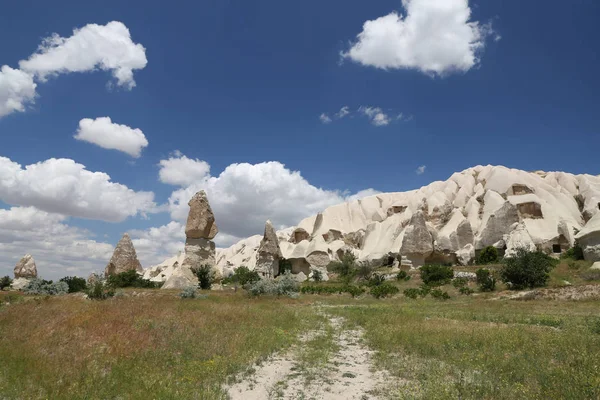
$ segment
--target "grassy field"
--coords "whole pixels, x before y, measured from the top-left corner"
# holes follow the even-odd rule
[[[367,295],[354,299],[347,295],[316,296],[303,294],[298,299],[266,297],[250,298],[242,292],[211,292],[206,299],[179,299],[178,292],[155,290],[126,290],[123,295],[104,301],[90,301],[75,295],[47,298],[0,293],[0,398],[13,399],[221,399],[227,396],[222,386],[236,374],[252,371],[251,365],[297,343],[304,333],[321,328],[321,334],[304,342],[306,350],[299,362],[307,369],[324,364],[337,347],[330,329],[322,330],[324,315],[342,317],[347,328],[363,327],[365,342],[376,351],[375,366],[391,373],[395,389],[389,394],[391,398],[452,399],[596,399],[600,397],[600,300],[539,300],[521,301],[501,298],[498,292],[461,296],[450,284],[442,288],[451,294],[451,300],[439,301],[429,298],[412,300],[400,295],[379,301]],[[562,266],[553,271],[551,285],[559,287],[567,280],[583,284],[595,283],[579,278],[588,267],[574,268]],[[416,275],[411,281],[398,283],[401,289],[419,286]]]

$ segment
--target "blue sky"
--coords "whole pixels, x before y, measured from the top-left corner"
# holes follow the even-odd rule
[[[22,235],[0,234],[0,274],[9,273],[20,256],[39,245],[27,240],[31,220],[18,223],[24,218],[41,218],[49,232],[66,229],[65,243],[50,243],[35,256],[42,274],[57,277],[101,268],[108,260],[104,259],[124,231],[136,231],[142,260],[149,263],[169,254],[181,240],[182,207],[167,205],[174,192],[207,188],[222,197],[234,196],[237,200],[215,206],[223,223],[221,246],[259,230],[267,216],[281,226],[290,225],[328,205],[367,188],[385,192],[414,189],[477,164],[499,164],[527,170],[537,169],[599,174],[600,122],[598,115],[599,26],[600,4],[592,1],[574,0],[566,7],[564,2],[469,1],[470,22],[478,22],[482,36],[473,65],[452,65],[462,55],[451,49],[441,59],[434,47],[415,64],[377,68],[377,64],[395,44],[389,41],[374,54],[340,57],[356,44],[364,23],[398,12],[404,18],[408,11],[399,0],[375,2],[343,1],[316,2],[246,1],[210,1],[164,6],[165,2],[103,1],[12,2],[4,5],[0,21],[0,64],[19,69],[19,61],[30,58],[44,39],[55,33],[64,38],[73,37],[75,28],[118,21],[128,28],[132,44],[145,48],[146,67],[133,69],[134,88],[119,85],[110,71],[89,68],[86,73],[61,70],[44,78],[22,67],[35,80],[37,96],[19,110],[0,117],[0,155],[23,167],[55,158],[68,159],[85,166],[87,171],[101,172],[135,192],[152,192],[155,207],[137,206],[118,222],[82,205],[76,211],[56,205],[50,194],[18,195],[0,186],[0,207]],[[108,149],[74,138],[82,118],[110,117],[112,122],[142,131],[148,143],[138,159],[122,151]],[[190,158],[199,180],[175,185],[159,181],[160,160]],[[216,183],[222,171],[236,162],[256,165],[270,160],[286,165],[261,168],[241,167]],[[173,220],[167,240],[154,245],[147,229],[165,227]],[[65,256],[75,240],[95,248],[92,255]],[[365,111],[367,107],[386,116],[390,123],[377,127]],[[428,51],[428,31],[423,30],[416,51]],[[15,207],[34,207],[27,217],[5,211]],[[203,176],[197,168],[202,160],[210,165],[210,176]],[[445,61],[448,65],[427,70],[426,61]],[[343,118],[334,117],[344,105],[352,112]],[[255,188],[264,184],[274,186],[264,194]],[[296,181],[290,171],[299,171],[305,180]],[[333,121],[324,124],[319,117],[324,113]],[[99,186],[82,197],[103,192]],[[275,207],[294,208],[295,212],[277,211]],[[466,0],[452,0],[460,10]],[[419,166],[426,166],[422,174],[415,173]],[[30,178],[20,184],[36,185]],[[430,9],[417,11],[426,17]]]

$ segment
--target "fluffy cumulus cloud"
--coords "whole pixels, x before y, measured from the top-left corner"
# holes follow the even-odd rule
[[[109,244],[96,241],[88,231],[67,225],[67,216],[44,212],[33,207],[13,207],[9,209],[0,209],[0,275],[12,275],[14,266],[23,255],[32,254],[36,261],[39,276],[48,279],[56,279],[69,275],[86,276],[95,271],[101,271],[111,256],[114,247]]]
[[[101,117],[93,120],[88,118],[82,119],[79,123],[79,127],[74,138],[78,140],[85,141],[96,145],[106,149],[112,149],[124,152],[138,159],[141,155],[142,149],[148,146],[148,142],[143,132],[139,129],[133,129],[128,126],[115,123],[108,117]]]
[[[486,38],[493,32],[490,24],[482,24],[476,21],[471,21],[471,11],[468,0],[402,0],[405,15],[393,12],[385,16],[364,22],[363,30],[348,51],[342,53],[342,57],[364,65],[384,69],[415,69],[427,74],[441,76],[456,71],[468,71],[479,63],[479,54],[485,45]]]
[[[105,25],[89,24],[79,29],[74,29],[73,35],[67,38],[54,34],[44,39],[37,51],[26,60],[22,60],[19,65],[22,70],[34,75],[42,82],[46,80],[48,76],[74,72],[85,72],[97,70],[110,71],[119,86],[129,89],[133,88],[136,84],[133,76],[134,70],[143,69],[147,63],[145,48],[141,45],[133,42],[128,28],[122,22],[112,21]]]
[[[160,168],[159,175],[160,182],[177,186],[188,186],[200,181],[209,175],[210,171],[210,165],[204,161],[196,159],[191,159],[183,155],[179,151],[175,151],[171,157],[165,160],[161,160],[159,163]]]
[[[150,192],[137,192],[121,184],[112,182],[110,176],[102,172],[94,172],[87,170],[85,166],[70,159],[51,159],[24,167],[6,157],[0,157],[0,200],[10,205],[33,206],[43,211],[77,217],[115,222],[123,221],[128,217],[155,211],[154,194]]]
[[[243,163],[229,165],[218,177],[206,176],[201,180],[173,192],[169,199],[169,208],[172,219],[181,223],[185,223],[189,209],[187,202],[199,190],[206,190],[220,230],[215,240],[220,247],[232,244],[240,238],[260,233],[264,230],[265,221],[269,219],[279,228],[296,225],[304,218],[315,214],[330,206],[344,202],[349,198],[354,199],[377,193],[370,189],[353,196],[337,191],[327,190],[313,186],[297,171],[291,171],[279,162],[266,162],[258,164]]]
[[[5,65],[0,68],[0,118],[5,116],[14,112],[24,112],[26,105],[33,102],[36,96],[36,85],[31,75],[22,71],[17,69],[13,69]]]
[[[426,166],[424,165],[417,167],[416,173],[417,175],[421,175],[425,173],[426,169]]]

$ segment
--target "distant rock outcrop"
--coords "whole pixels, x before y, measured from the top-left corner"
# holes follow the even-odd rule
[[[206,239],[211,240],[218,234],[218,228],[215,222],[215,217],[208,201],[206,193],[203,190],[196,193],[189,202],[188,204],[190,208],[185,230],[186,238],[191,239]]]
[[[600,261],[600,212],[598,212],[589,221],[586,225],[575,237],[576,239],[583,249],[585,260],[596,262]]]
[[[37,273],[37,269],[35,261],[33,257],[29,253],[22,258],[20,260],[16,265],[14,269],[14,274],[15,278],[24,278],[28,279],[33,278],[37,278],[38,274]]]
[[[279,241],[275,230],[270,220],[265,223],[265,229],[263,237],[258,248],[257,254],[256,271],[262,276],[266,278],[275,278],[279,273],[279,262],[282,257],[282,254],[279,245]]]
[[[142,272],[143,269],[138,259],[134,246],[128,233],[125,233],[118,243],[108,264],[105,269],[105,277],[122,273],[131,270]]]

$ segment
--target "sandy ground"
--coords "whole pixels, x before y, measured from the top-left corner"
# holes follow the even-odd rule
[[[299,357],[307,348],[310,339],[320,335],[323,331],[313,331],[304,336],[300,345],[284,355],[275,356],[255,367],[252,372],[240,377],[241,381],[227,388],[230,399],[235,400],[281,399],[313,399],[352,400],[380,399],[377,393],[383,392],[389,378],[386,372],[375,370],[372,361],[374,352],[364,345],[362,330],[356,329],[344,329],[344,322],[342,318],[328,317],[330,326],[334,331],[333,337],[336,345],[336,351],[330,356],[325,365],[307,370],[300,367]]]

